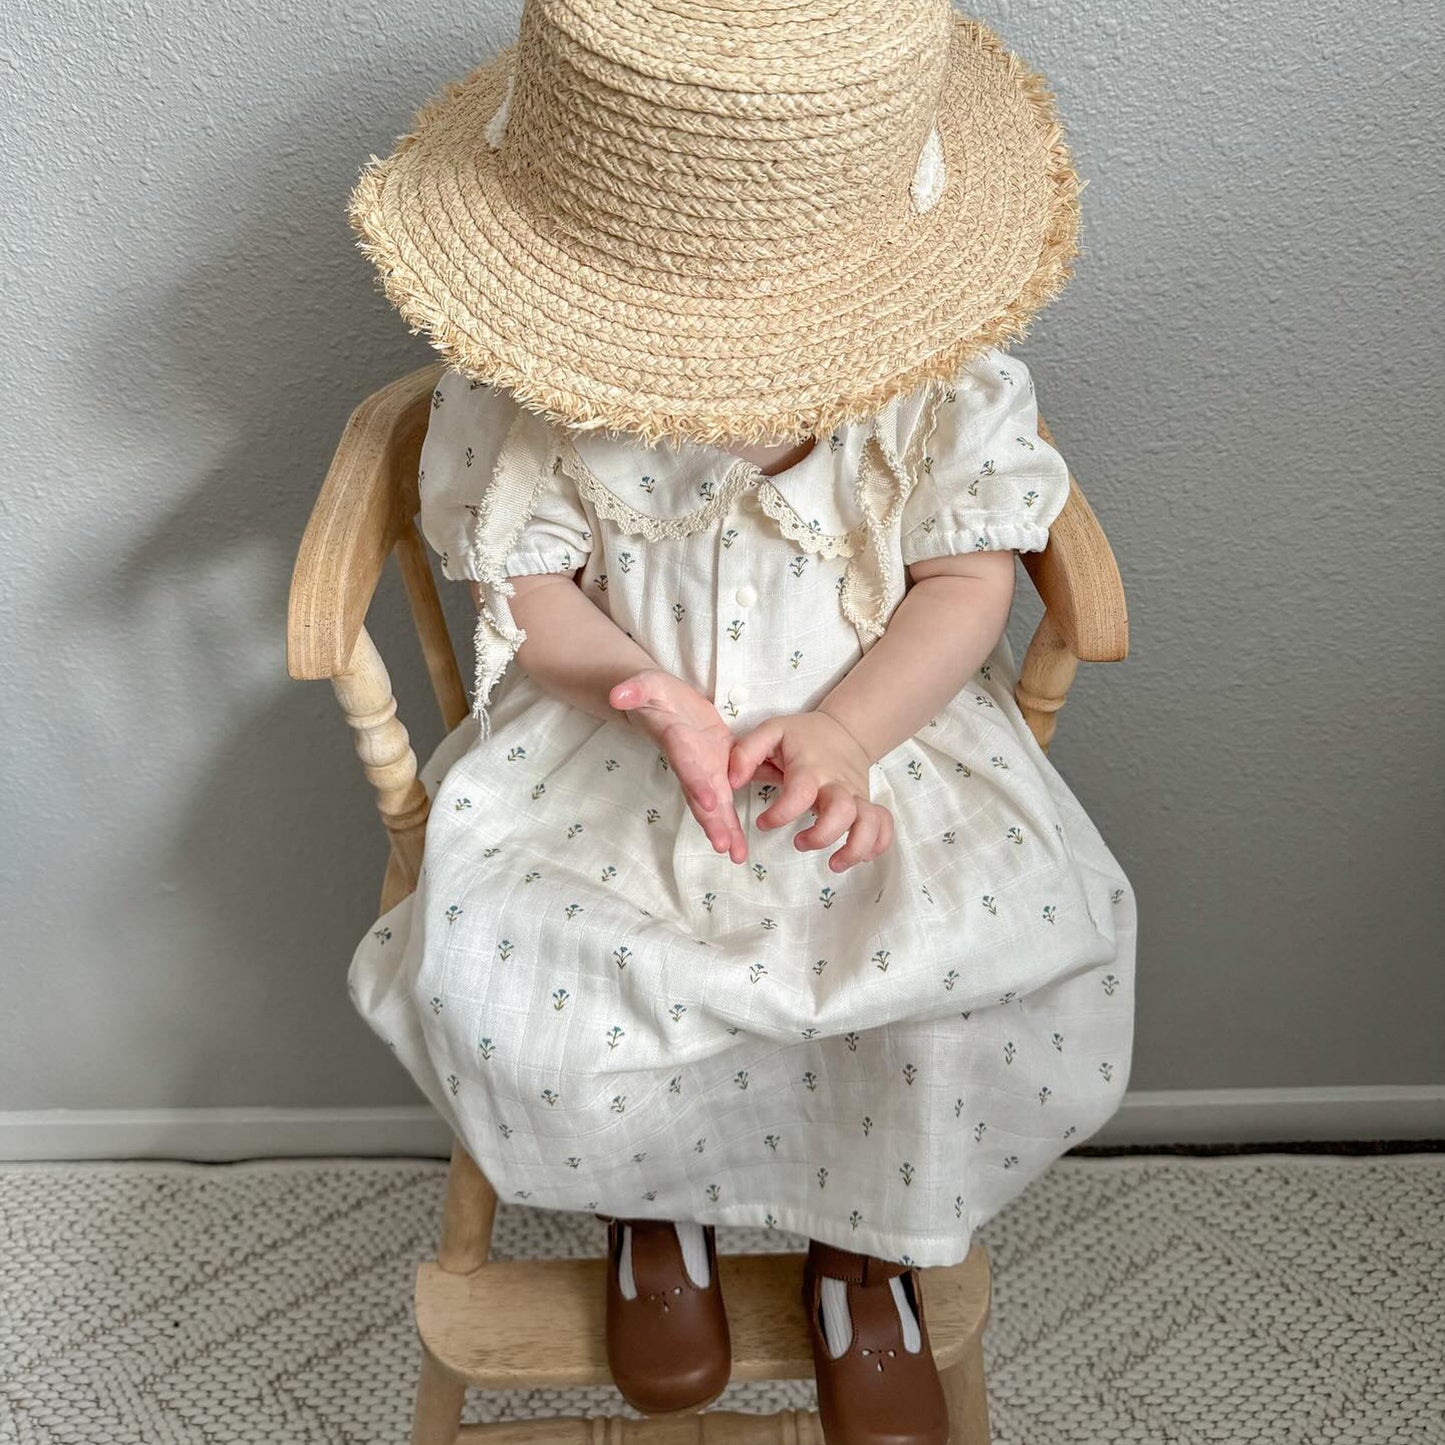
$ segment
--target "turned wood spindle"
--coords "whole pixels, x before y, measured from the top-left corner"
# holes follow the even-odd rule
[[[399,721],[389,674],[366,628],[361,629],[347,667],[331,679],[347,723],[355,732],[356,749],[367,778],[376,791],[378,808],[390,838],[392,851],[409,890],[414,887],[420,872],[429,801],[417,775],[417,760],[404,725]]]

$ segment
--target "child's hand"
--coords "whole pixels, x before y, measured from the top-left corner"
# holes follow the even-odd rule
[[[842,724],[823,711],[782,715],[766,720],[734,744],[727,780],[733,788],[745,786],[757,774],[782,776],[780,795],[755,819],[760,828],[780,827],[795,820],[811,807],[817,814],[816,821],[795,835],[794,844],[801,850],[825,849],[846,833],[848,841],[829,858],[829,866],[835,873],[880,856],[893,841],[893,821],[889,810],[869,800],[869,756]]]
[[[642,670],[614,686],[608,694],[609,703],[652,737],[663,751],[681,787],[689,807],[715,850],[739,864],[746,860],[746,844],[726,774],[734,737],[711,700],[674,675],[656,668]]]

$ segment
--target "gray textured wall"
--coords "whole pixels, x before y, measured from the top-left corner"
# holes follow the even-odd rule
[[[40,4],[7,7],[0,61],[8,169],[3,235],[4,677],[7,787],[0,1107],[390,1103],[416,1096],[349,1009],[342,981],[353,940],[368,922],[383,848],[327,689],[284,678],[281,621],[291,555],[349,404],[425,354],[386,309],[343,224],[342,206],[359,161],[405,127],[412,105],[507,35],[516,5],[288,3]],[[1441,611],[1437,439],[1441,406],[1439,177],[1420,107],[1440,92],[1438,6],[1379,3],[1363,29],[1347,0],[1175,5],[1164,0],[994,0],[980,11],[1056,83],[1086,176],[1086,249],[1077,281],[1025,345],[1048,415],[1116,544],[1131,593],[1136,652],[1127,666],[1084,671],[1056,756],[1135,881],[1143,916],[1136,1088],[1427,1082],[1441,1078]]]

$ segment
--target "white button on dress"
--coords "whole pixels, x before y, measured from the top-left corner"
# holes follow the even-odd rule
[[[771,479],[715,448],[565,432],[496,391],[449,373],[437,389],[422,459],[421,524],[449,576],[479,582],[478,713],[445,741],[422,775],[434,798],[418,890],[377,922],[356,951],[350,981],[357,1006],[457,1132],[504,1200],[622,1215],[784,1228],[851,1250],[934,1266],[961,1261],[975,1231],[1056,1157],[1094,1132],[1116,1109],[1130,1071],[1135,915],[1129,882],[1081,806],[1032,738],[1013,700],[1014,667],[1005,641],[950,704],[869,770],[871,795],[894,815],[895,844],[876,861],[835,875],[824,851],[798,852],[792,827],[759,832],[753,821],[778,788],[760,781],[735,795],[750,854],[739,866],[711,850],[662,754],[639,730],[571,708],[510,664],[518,641],[504,578],[580,569],[581,592],[665,667],[711,698],[735,734],[774,714],[814,709],[884,631],[913,561],[957,552],[1042,548],[1069,489],[1063,459],[1040,437],[1027,368],[993,350],[968,363],[948,387],[923,387],[869,421],[842,429]]]

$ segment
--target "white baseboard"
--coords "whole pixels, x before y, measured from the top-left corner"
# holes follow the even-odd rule
[[[1088,1141],[1091,1145],[1117,1147],[1181,1144],[1258,1144],[1262,1143],[1445,1139],[1445,1088],[1444,1084],[1412,1086],[1355,1086],[1195,1090],[1128,1091],[1115,1118]]]
[[[337,1156],[401,1156],[444,1157],[450,1152],[450,1130],[429,1105],[323,1109],[223,1108],[108,1110],[46,1110],[0,1114],[0,1161],[150,1158],[215,1162],[257,1158]]]
[[[449,1130],[428,1105],[381,1108],[294,1109],[230,1108],[0,1112],[0,1161],[154,1158],[218,1162],[254,1158],[338,1156],[400,1156],[445,1157],[450,1147]],[[1197,1090],[1129,1092],[1115,1118],[1088,1143],[1111,1147],[1171,1145],[1438,1139],[1445,1138],[1445,1084],[1440,1085]]]

